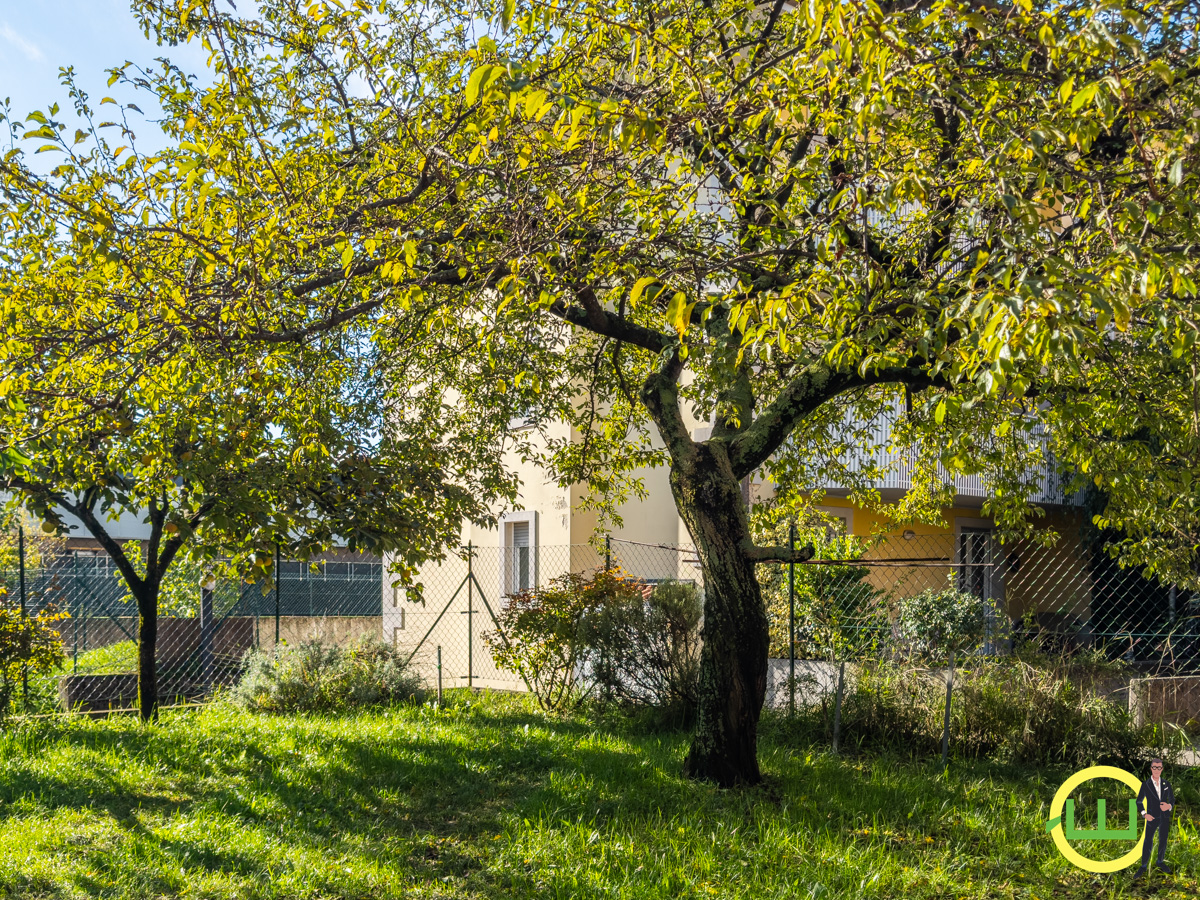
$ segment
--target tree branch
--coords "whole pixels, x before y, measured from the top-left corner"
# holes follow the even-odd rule
[[[812,558],[815,552],[814,547],[809,545],[793,548],[782,546],[774,546],[762,547],[754,545],[752,541],[747,541],[741,545],[741,549],[746,558],[755,563],[775,562],[794,563],[803,563]]]
[[[927,387],[936,383],[949,383],[917,366],[882,369],[864,376],[854,372],[839,372],[821,363],[814,363],[803,370],[779,395],[748,428],[730,441],[729,455],[734,472],[739,479],[747,476],[769,459],[802,420],[830,399],[852,389],[879,384],[905,384],[915,387]]]
[[[683,368],[683,364],[677,353],[672,353],[659,369],[645,380],[641,393],[641,400],[658,428],[672,458],[676,463],[688,459],[696,453],[696,446],[689,433],[679,408],[678,389],[678,380]]]
[[[570,305],[559,299],[550,308],[551,313],[566,322],[604,336],[640,347],[656,354],[660,354],[671,345],[670,339],[665,335],[630,321],[602,307],[591,288],[584,288],[577,292],[582,305]]]

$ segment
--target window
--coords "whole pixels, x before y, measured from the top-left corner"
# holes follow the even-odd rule
[[[852,525],[853,509],[849,508],[820,506],[815,509],[827,518],[825,528],[827,542],[843,537],[852,533]]]
[[[537,586],[537,541],[536,536],[537,524],[535,512],[522,511],[505,514],[501,526],[501,557],[503,561],[503,593],[512,594],[531,589]]]
[[[512,525],[512,541],[511,545],[513,584],[513,589],[517,591],[528,590],[531,586],[531,548],[529,542],[529,522],[519,522]]]
[[[992,524],[986,520],[960,519],[956,521],[955,557],[958,588],[980,598],[984,609],[986,628],[984,652],[990,655],[1005,651],[1008,646],[1008,624],[1006,612],[1003,571],[999,564],[1002,558],[1001,548],[995,537]]]
[[[535,426],[537,423],[537,411],[534,406],[530,405],[522,409],[509,419],[509,430],[517,430]]]
[[[976,596],[986,599],[990,597],[992,550],[993,539],[991,529],[979,527],[962,527],[958,534],[959,580],[959,588]]]

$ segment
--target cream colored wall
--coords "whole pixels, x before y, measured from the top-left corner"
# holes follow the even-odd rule
[[[497,612],[503,589],[499,555],[501,536],[499,528],[486,529],[466,523],[460,535],[463,546],[469,541],[478,551],[472,567],[475,578],[471,593],[458,589],[467,577],[467,564],[453,555],[441,563],[428,563],[420,568],[416,580],[424,586],[425,604],[414,604],[402,590],[396,593],[385,576],[382,629],[384,640],[415,653],[414,663],[431,689],[437,684],[437,650],[440,645],[443,687],[464,686],[469,679],[473,686],[503,689],[524,689],[519,677],[497,668],[488,649],[486,634],[494,629],[485,601]],[[547,477],[544,469],[511,453],[505,463],[520,479],[518,499],[510,509],[495,508],[497,516],[513,510],[537,512],[537,582],[542,585],[565,571],[591,571],[603,561],[602,552],[588,545],[597,523],[594,512],[577,511],[585,493],[582,484],[563,489]],[[625,524],[614,532],[612,537],[649,544],[676,544],[685,533],[671,497],[667,468],[639,470],[649,496],[644,502],[633,498],[620,509]],[[648,577],[682,577],[697,577],[695,570],[684,566],[683,554],[649,552],[649,561],[636,573]],[[554,425],[550,437],[561,440],[567,436],[567,425]],[[468,621],[472,622],[471,641],[467,641]]]

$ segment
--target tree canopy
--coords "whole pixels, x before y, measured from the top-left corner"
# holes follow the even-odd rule
[[[704,2],[506,2],[494,9],[394,0],[349,3],[267,0],[245,19],[209,0],[140,1],[136,10],[165,41],[200,39],[213,54],[213,81],[201,83],[168,66],[155,73],[113,72],[152,91],[164,106],[172,149],[149,159],[108,147],[90,123],[71,139],[66,123],[35,119],[24,133],[65,153],[51,179],[34,178],[14,150],[2,164],[13,246],[55,247],[69,237],[76,257],[94,263],[57,316],[89,315],[88,334],[135,316],[146,341],[305,349],[353,325],[372,347],[393,422],[434,429],[489,486],[505,483],[495,467],[503,449],[536,454],[562,482],[588,482],[601,506],[622,498],[637,465],[668,463],[677,506],[699,549],[707,584],[701,720],[688,769],[724,783],[758,779],[753,737],[765,681],[766,624],[753,564],[796,556],[795,550],[753,546],[737,482],[760,470],[794,493],[833,479],[867,496],[877,472],[844,464],[847,449],[872,441],[871,419],[907,399],[895,439],[916,448],[918,476],[907,513],[934,510],[946,497],[936,467],[985,473],[994,491],[988,510],[1010,528],[1028,524],[1031,464],[1043,461],[1042,428],[1062,457],[1105,483],[1134,555],[1152,553],[1166,575],[1185,577],[1195,561],[1195,525],[1181,529],[1149,509],[1128,461],[1144,478],[1175,471],[1156,491],[1185,493],[1175,513],[1193,515],[1196,441],[1195,290],[1198,22],[1193,0],[982,3]],[[512,415],[532,413],[538,422],[567,421],[581,440],[544,435],[547,449],[505,428]],[[53,252],[23,249],[5,260],[22,277]],[[62,335],[38,325],[39,350],[62,345]],[[696,441],[691,422],[713,422],[711,436]],[[1153,397],[1154,379],[1170,379],[1173,389]]]

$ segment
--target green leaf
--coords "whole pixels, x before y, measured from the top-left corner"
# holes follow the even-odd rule
[[[1169,172],[1168,178],[1171,184],[1178,187],[1183,181],[1183,158],[1181,157],[1175,160],[1172,165]]]
[[[652,276],[647,276],[637,280],[631,291],[629,301],[631,306],[636,307],[640,299],[649,287],[658,283],[658,279]],[[647,299],[653,299],[654,293],[648,295]]]
[[[668,322],[681,336],[686,329],[689,307],[687,303],[686,296],[681,290],[674,293],[667,307],[666,316]]]
[[[1099,86],[1098,82],[1094,82],[1087,85],[1074,95],[1071,102],[1070,107],[1071,112],[1077,112],[1082,107],[1093,99]]]
[[[474,105],[480,97],[486,81],[490,81],[494,71],[500,67],[488,64],[480,66],[473,71],[468,81],[465,93],[465,101],[468,106]]]
[[[1070,97],[1072,93],[1075,79],[1073,75],[1064,81],[1060,86],[1058,94],[1060,102],[1065,104]]]

